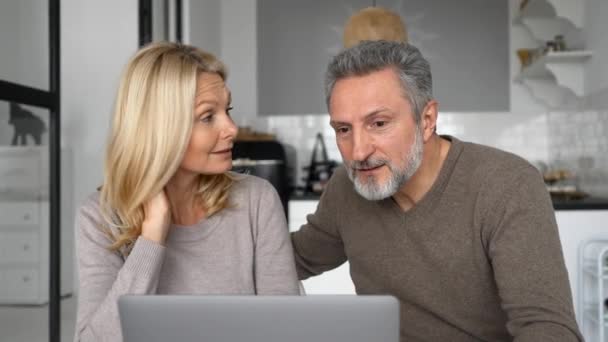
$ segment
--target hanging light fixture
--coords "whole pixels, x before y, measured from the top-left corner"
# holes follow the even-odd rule
[[[343,43],[345,48],[353,46],[364,40],[386,40],[402,42],[407,42],[408,39],[406,27],[400,16],[396,13],[384,8],[374,6],[362,9],[351,16],[348,20],[345,26],[343,36]]]

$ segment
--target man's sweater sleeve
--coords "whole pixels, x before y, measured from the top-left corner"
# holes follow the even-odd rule
[[[130,254],[125,261],[120,253],[107,249],[111,242],[110,238],[101,228],[101,217],[97,200],[93,198],[89,198],[78,211],[76,218],[76,245],[79,280],[79,290],[78,307],[75,337],[75,341],[122,341],[122,336],[117,303],[119,296],[126,294],[155,294],[162,263],[164,259],[165,247],[141,237],[137,239]]]
[[[531,166],[524,166],[517,170],[510,170],[511,179],[499,181],[500,187],[490,186],[485,188],[487,196],[480,201],[485,203],[483,221],[486,249],[492,265],[502,307],[508,316],[507,329],[516,342],[555,341],[583,341],[574,316],[571,292],[552,204],[548,193],[538,171]]]
[[[346,177],[343,168],[334,173],[322,195],[315,213],[307,216],[307,222],[298,231],[291,233],[298,276],[301,280],[318,275],[326,271],[334,269],[344,263],[347,259],[339,230],[338,215],[346,215],[338,207],[342,200],[339,187],[343,185],[343,178]]]

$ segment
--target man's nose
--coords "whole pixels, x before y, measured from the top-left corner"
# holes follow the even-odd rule
[[[353,160],[358,161],[364,161],[368,159],[372,155],[374,151],[373,142],[371,138],[364,132],[356,132],[358,133],[353,132],[353,148]]]

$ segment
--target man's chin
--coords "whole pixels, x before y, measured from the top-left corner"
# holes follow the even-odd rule
[[[354,187],[357,193],[364,198],[371,201],[376,201],[383,200],[390,197],[394,194],[394,191],[390,191],[383,183],[382,185],[369,179],[364,183],[357,179],[354,183]]]

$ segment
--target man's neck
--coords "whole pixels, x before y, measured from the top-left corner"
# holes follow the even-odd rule
[[[424,144],[422,161],[419,168],[413,176],[406,183],[393,197],[403,211],[408,211],[418,203],[429,191],[435,182],[439,174],[443,164],[447,156],[451,143],[435,134]]]

